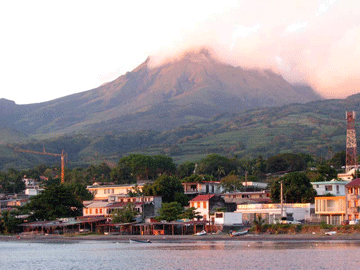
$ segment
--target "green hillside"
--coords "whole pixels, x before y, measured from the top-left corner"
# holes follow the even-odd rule
[[[166,131],[146,130],[122,133],[109,130],[105,132],[100,130],[89,135],[70,135],[44,140],[34,140],[29,143],[15,146],[41,152],[44,146],[48,152],[59,153],[64,149],[68,154],[68,167],[83,166],[106,161],[117,162],[119,158],[130,153],[163,154],[170,156],[178,163],[186,161],[196,161],[211,153],[217,153],[231,157],[235,155],[239,157],[255,157],[261,154],[266,157],[285,152],[300,152],[307,153],[329,159],[336,151],[345,150],[346,128],[345,111],[359,109],[360,101],[360,95],[355,95],[343,100],[327,100],[310,102],[305,104],[295,104],[277,107],[254,110],[236,114],[220,114],[208,120],[198,121]],[[30,167],[42,163],[47,164],[60,163],[56,158],[14,152],[10,146],[1,146],[0,151],[0,166],[2,170],[12,167],[19,168]]]

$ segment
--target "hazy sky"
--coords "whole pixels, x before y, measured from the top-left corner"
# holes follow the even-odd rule
[[[190,47],[211,46],[220,57],[231,64],[252,68],[270,68],[280,73],[291,82],[306,82],[324,96],[330,98],[342,98],[354,93],[360,92],[360,0],[282,0],[204,1],[200,0],[164,1],[89,1],[48,1],[12,1],[0,0],[0,31],[1,35],[0,50],[0,97],[14,100],[18,105],[45,101],[94,88],[131,70],[141,63],[149,56],[157,56],[156,60],[160,61]]]

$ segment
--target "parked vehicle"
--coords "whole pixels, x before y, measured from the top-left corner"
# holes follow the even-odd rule
[[[357,219],[353,220],[351,220],[349,221],[349,225],[355,225],[359,224],[359,220]]]

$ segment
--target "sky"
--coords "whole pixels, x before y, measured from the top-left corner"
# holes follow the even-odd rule
[[[291,83],[307,83],[325,98],[344,98],[360,91],[360,0],[219,0],[145,1],[94,1],[68,0],[56,1],[22,0],[6,1],[0,0],[0,97],[15,101],[18,105],[42,102],[95,88],[118,77],[135,68],[151,56],[153,65],[157,65],[169,60],[187,50],[202,47],[210,47],[220,59],[232,65],[247,68],[269,68],[278,73]]]

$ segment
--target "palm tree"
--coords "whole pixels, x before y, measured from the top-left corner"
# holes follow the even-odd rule
[[[265,222],[265,220],[261,217],[262,216],[257,214],[255,217],[254,221],[253,222],[254,226],[255,224],[255,231],[258,233],[262,232],[261,231],[262,226]]]

